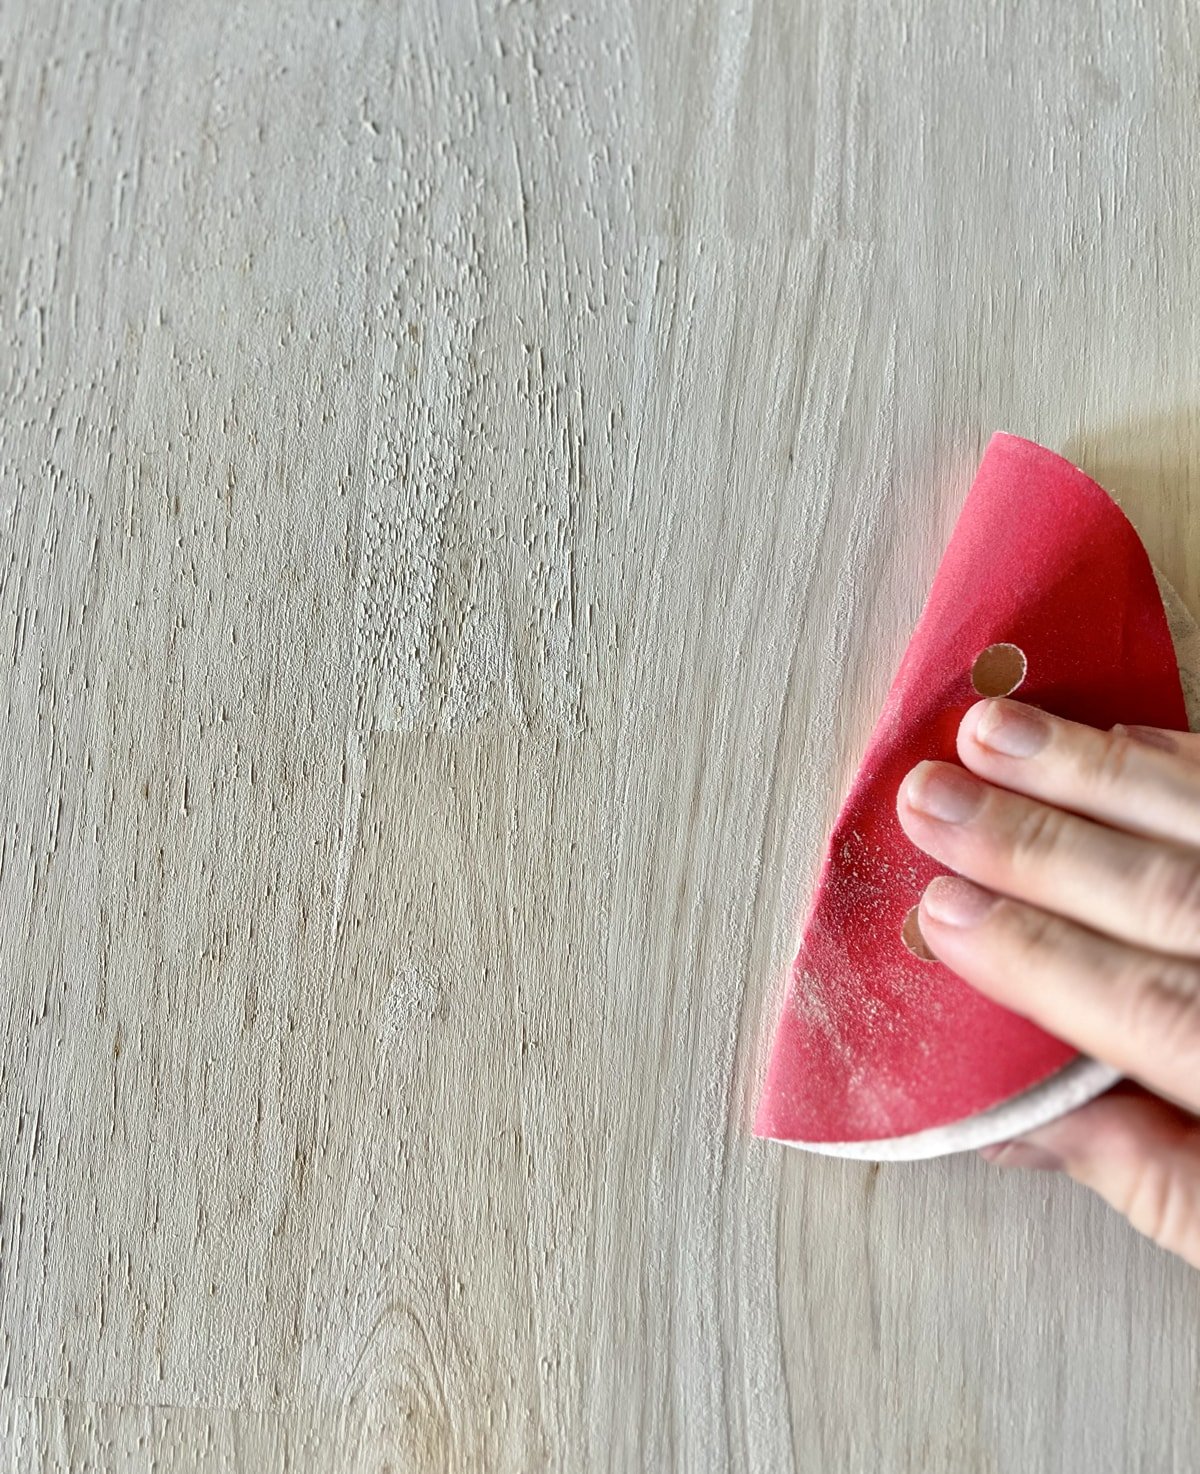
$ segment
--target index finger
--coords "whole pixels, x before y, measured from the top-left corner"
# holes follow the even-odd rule
[[[1063,719],[1016,701],[995,698],[977,703],[963,717],[958,736],[958,754],[967,768],[993,783],[1129,832],[1195,846],[1200,845],[1200,738],[1188,733],[1155,733],[1155,746],[1122,730],[1105,732]]]

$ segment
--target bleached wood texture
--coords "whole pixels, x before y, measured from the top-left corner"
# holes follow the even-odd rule
[[[754,1144],[746,1129],[777,993],[822,842],[988,432],[1003,426],[1063,449],[1119,491],[1159,564],[1195,609],[1200,601],[1200,278],[1196,182],[1200,12],[1188,4],[804,0],[185,4],[180,0],[4,0],[0,5],[0,608],[5,736],[0,804],[0,1131],[0,1468],[141,1471],[996,1471],[1195,1470],[1200,1452],[1200,1283],[1071,1186],[957,1160],[879,1169]]]

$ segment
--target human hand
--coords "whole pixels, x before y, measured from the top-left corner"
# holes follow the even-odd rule
[[[958,874],[932,881],[920,903],[919,927],[932,953],[972,986],[1129,1077],[1129,1081],[1067,1116],[983,1155],[1001,1165],[1061,1169],[1115,1205],[1138,1230],[1200,1268],[1200,842],[1200,735],[1136,728],[1100,732],[1010,700],[987,700],[974,705],[960,724],[957,747],[963,765],[925,761],[908,774],[897,797],[900,822],[914,844]]]

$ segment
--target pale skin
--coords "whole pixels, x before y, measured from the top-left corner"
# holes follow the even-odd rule
[[[1131,727],[1098,732],[1011,700],[988,700],[975,705],[961,721],[957,746],[962,765],[922,762],[904,779],[897,808],[903,829],[920,848],[957,874],[933,881],[921,899],[920,930],[935,956],[977,989],[1122,1072],[1129,1082],[1027,1137],[983,1152],[998,1165],[1062,1170],[1106,1199],[1143,1234],[1200,1268],[1200,735]]]

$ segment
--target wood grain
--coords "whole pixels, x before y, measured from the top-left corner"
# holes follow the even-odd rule
[[[561,1470],[1081,1471],[1195,1468],[1200,1283],[1066,1183],[1004,1178],[967,1159],[883,1169],[756,1145],[746,1131],[776,996],[820,847],[988,432],[1002,426],[1065,450],[1119,492],[1159,565],[1195,609],[1200,603],[1200,278],[1194,181],[1197,21],[1181,4],[670,0],[663,5],[342,0],[340,5],[14,0],[0,5],[0,592],[5,732],[1,810],[0,1469]]]

